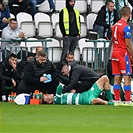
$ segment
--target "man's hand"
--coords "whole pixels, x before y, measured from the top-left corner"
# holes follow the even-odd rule
[[[44,81],[48,80],[47,77],[42,76],[41,78],[40,76],[40,82],[44,82]]]
[[[12,66],[15,71],[17,66],[16,63],[11,63],[11,67]]]
[[[16,83],[14,79],[12,79],[13,86],[15,87],[16,85]]]
[[[77,90],[73,89],[72,88],[71,93],[75,93],[76,91]]]
[[[8,19],[4,17],[2,20],[3,23],[9,23],[9,20]]]
[[[19,38],[25,38],[25,35],[22,31],[19,35]]]

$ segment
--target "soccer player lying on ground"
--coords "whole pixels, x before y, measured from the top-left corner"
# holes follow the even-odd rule
[[[98,79],[89,90],[82,93],[68,93],[70,92],[62,94],[63,85],[59,85],[56,90],[56,94],[54,97],[54,94],[48,94],[44,95],[43,100],[42,104],[43,103],[48,104],[53,104],[51,103],[58,104],[68,104],[85,105],[97,104],[110,105],[114,105],[113,99],[112,96],[110,89],[110,86],[108,77],[105,75],[104,75]],[[103,100],[99,98],[98,97],[103,90],[104,88],[105,90],[108,101]]]

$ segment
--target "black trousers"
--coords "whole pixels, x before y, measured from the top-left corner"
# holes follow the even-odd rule
[[[46,94],[46,93],[51,94],[56,94],[56,89],[59,84],[58,80],[56,79],[55,78],[52,82],[48,83],[40,83],[40,84],[35,86],[27,84],[24,80],[21,80],[21,81],[18,87],[18,91],[17,94],[26,93],[31,94],[29,93],[34,93],[35,90],[38,90],[43,93]]]

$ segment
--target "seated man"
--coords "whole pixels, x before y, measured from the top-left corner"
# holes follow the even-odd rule
[[[118,21],[119,19],[118,13],[117,12],[114,8],[114,2],[111,0],[109,0],[107,1],[105,6],[101,7],[100,12],[99,10],[98,15],[95,21],[93,26],[93,30],[98,33],[100,39],[101,38],[111,39],[111,29],[112,25]]]
[[[4,40],[10,40],[7,42],[2,42],[1,45],[2,51],[2,55],[3,59],[8,56],[10,52],[13,53],[17,54],[18,53],[19,55],[20,46],[20,42],[18,41],[19,42],[14,42],[11,40],[22,40],[27,38],[23,32],[18,28],[17,20],[15,18],[11,18],[13,19],[10,19],[9,24],[8,26],[4,28],[2,32],[2,37],[0,37]],[[6,52],[5,50],[6,48]]]
[[[1,91],[2,101],[7,101],[7,95],[11,93],[12,91],[16,92],[17,91],[17,87],[19,83],[19,75],[16,68],[17,64],[16,66],[17,60],[17,56],[15,54],[11,54],[9,57],[0,63],[0,77],[1,87]]]
[[[27,8],[29,4],[29,0],[9,0],[9,3],[8,3],[10,10],[10,12],[16,16],[19,12],[25,12],[25,11]],[[15,4],[19,5],[19,7],[17,9],[12,5]]]
[[[31,12],[33,19],[34,17],[34,16],[36,13],[36,5],[42,4],[45,0],[29,0],[29,3],[31,7]],[[55,9],[55,5],[53,1],[54,0],[48,0],[50,9],[51,14],[52,13],[57,12]]]
[[[28,61],[25,66],[24,70],[24,74],[20,83],[18,87],[18,94],[23,93],[28,93],[28,94],[32,93],[36,90],[38,90],[44,93],[47,93],[45,92],[52,94],[50,93],[55,94],[56,92],[56,87],[57,87],[59,83],[56,77],[57,77],[57,72],[54,66],[51,61],[47,59],[46,53],[42,50],[37,52],[36,57],[33,58]]]
[[[8,25],[10,16],[10,11],[8,6],[4,5],[2,1],[0,1],[0,30],[2,30]]]
[[[56,96],[55,96],[52,94],[48,94],[44,95],[43,99],[43,103],[52,104],[50,103],[59,104],[69,104],[84,105],[99,104],[108,105],[112,105],[114,104],[112,96],[110,89],[110,86],[108,78],[106,75],[103,76],[97,80],[89,90],[85,92],[81,93],[68,93],[70,92],[63,94],[62,93],[63,88],[62,85],[59,85],[56,90]],[[103,100],[99,98],[98,97],[103,90],[104,88],[107,96],[108,101]]]

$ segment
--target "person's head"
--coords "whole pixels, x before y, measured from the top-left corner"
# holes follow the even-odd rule
[[[74,61],[74,54],[70,52],[70,54],[69,52],[66,56],[66,58],[65,58],[68,63]]]
[[[68,76],[69,76],[70,71],[69,68],[68,64],[66,62],[62,61],[59,66],[59,70],[61,71],[63,75]]]
[[[43,97],[42,103],[45,104],[52,104],[54,100],[54,94],[44,94]]]
[[[15,64],[17,64],[17,55],[16,55],[12,53],[12,54],[9,55],[8,60],[10,65]]]
[[[111,0],[107,0],[106,3],[106,7],[111,13],[114,9],[114,2]]]
[[[39,50],[40,51],[45,49],[41,46],[37,46],[39,47],[36,47],[36,52],[35,52],[36,54]]]
[[[0,0],[0,10],[4,10],[8,5],[8,1],[2,0]]]
[[[14,30],[16,29],[18,25],[17,24],[17,20],[15,18],[11,18],[9,24],[10,28]]]
[[[34,54],[32,53],[28,53],[28,56],[27,54],[26,59],[27,61],[33,58],[34,56]]]
[[[75,0],[66,0],[66,8],[71,9],[73,8],[75,4]]]
[[[131,13],[131,11],[129,7],[128,6],[124,6],[121,10],[120,13],[122,18],[125,18],[126,20],[130,19]]]
[[[46,62],[46,57],[47,59],[46,54],[44,51],[45,50],[40,50],[42,51],[38,51],[36,54],[36,60],[39,66],[40,65],[41,67],[45,67],[44,66]]]

